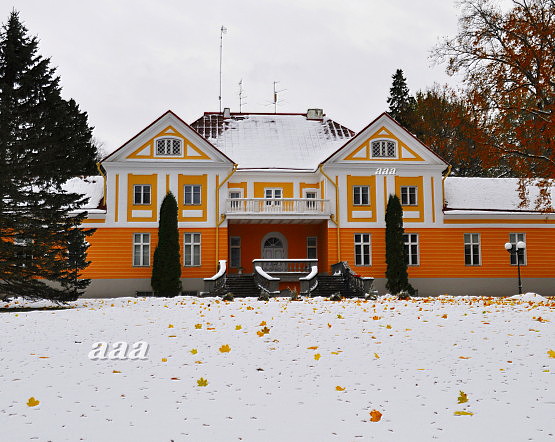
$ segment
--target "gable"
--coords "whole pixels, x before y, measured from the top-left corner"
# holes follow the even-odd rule
[[[114,152],[106,157],[102,162],[134,161],[162,162],[215,163],[235,164],[233,161],[172,112],[168,111],[136,135]]]
[[[422,164],[447,166],[446,162],[401,126],[387,114],[383,113],[338,150],[323,162],[327,164],[334,163],[334,164],[363,165],[371,163],[378,164]]]
[[[164,159],[199,160],[209,160],[212,158],[205,153],[202,149],[198,147],[180,132],[171,125],[169,125],[141,146],[127,156],[126,159],[152,159],[161,158],[163,157],[156,154],[155,143],[157,140],[170,139],[174,139],[181,140],[181,155],[163,156]]]
[[[343,158],[346,161],[424,161],[422,157],[396,136],[388,129],[384,126],[382,126],[369,137],[357,148]],[[396,154],[395,158],[389,158],[373,157],[372,152],[372,141],[391,141],[395,142]]]

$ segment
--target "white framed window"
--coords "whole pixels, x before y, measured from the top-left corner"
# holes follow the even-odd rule
[[[133,233],[133,266],[139,267],[150,266],[150,233]]]
[[[371,241],[370,234],[366,233],[354,233],[355,257],[355,266],[371,266]]]
[[[156,152],[157,156],[182,156],[183,140],[172,137],[165,137],[163,138],[159,138],[155,140]]]
[[[480,233],[464,233],[465,264],[465,265],[470,266],[477,266],[481,265],[481,260]]]
[[[317,199],[317,191],[305,191],[305,197],[308,201],[307,200],[306,205],[307,209],[312,210],[316,209],[316,201],[310,201],[311,199],[313,200]]]
[[[241,206],[241,201],[233,201],[242,198],[242,192],[239,190],[230,190],[229,193],[230,205],[232,209],[239,209]]]
[[[406,206],[415,206],[418,204],[417,197],[417,186],[400,186],[401,198],[401,205]]]
[[[265,188],[265,198],[268,199],[281,199],[283,194],[282,188]],[[266,204],[268,206],[279,206],[281,202],[279,201],[268,201],[267,199]]]
[[[139,184],[133,185],[134,201],[134,205],[151,205],[151,185]]]
[[[184,264],[186,267],[199,266],[201,265],[201,233],[184,233]]]
[[[369,186],[362,186],[356,185],[358,186],[353,186],[353,205],[358,206],[364,206],[369,205]]]
[[[408,266],[419,266],[419,241],[418,234],[414,233],[403,234],[404,243],[405,259]]]
[[[509,241],[515,248],[517,243],[521,241],[526,243],[526,233],[509,233]],[[527,257],[526,248],[520,258],[520,265],[527,265]],[[512,253],[510,255],[510,261],[511,265],[517,265],[517,255]]]
[[[184,205],[201,205],[201,185],[193,184],[191,185],[184,185]]]
[[[230,268],[237,268],[241,267],[241,238],[233,235],[230,239]]]
[[[396,142],[392,140],[374,140],[371,144],[371,149],[372,157],[377,158],[396,158]]]
[[[307,237],[306,239],[307,253],[307,259],[316,259],[317,257],[317,237]]]

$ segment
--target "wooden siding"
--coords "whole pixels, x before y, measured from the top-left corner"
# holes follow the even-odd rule
[[[88,251],[88,259],[92,262],[83,274],[84,278],[99,279],[151,278],[153,254],[157,243],[157,228],[99,228],[89,239],[91,246]],[[179,228],[181,264],[183,264],[183,237],[185,232],[195,232],[201,234],[201,266],[191,267],[182,267],[182,277],[199,278],[212,276],[216,272],[217,264],[215,242],[215,228]],[[151,237],[150,250],[150,267],[133,267],[133,233],[150,233]],[[220,228],[220,259],[227,259],[227,228]]]

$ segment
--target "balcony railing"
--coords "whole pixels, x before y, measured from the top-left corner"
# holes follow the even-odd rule
[[[235,198],[226,200],[226,214],[282,214],[329,215],[329,200],[306,198]]]

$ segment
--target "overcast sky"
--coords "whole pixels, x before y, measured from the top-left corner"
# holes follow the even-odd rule
[[[12,8],[18,10],[30,34],[40,37],[40,54],[50,58],[60,77],[64,98],[73,97],[88,114],[96,138],[103,142],[107,151],[113,151],[169,108],[190,124],[206,111],[218,111],[220,26],[228,28],[223,41],[223,106],[239,111],[238,83],[242,78],[246,97],[243,112],[272,112],[273,81],[278,81],[280,104],[277,112],[305,112],[307,108],[320,107],[331,118],[357,132],[388,107],[386,101],[391,83],[391,76],[397,68],[403,69],[411,92],[431,86],[435,82],[457,84],[444,73],[444,66],[431,66],[429,52],[442,36],[455,35],[459,12],[453,0],[213,0],[209,1],[163,0],[103,0],[87,1],[65,0],[0,0],[1,22],[5,23]]]

